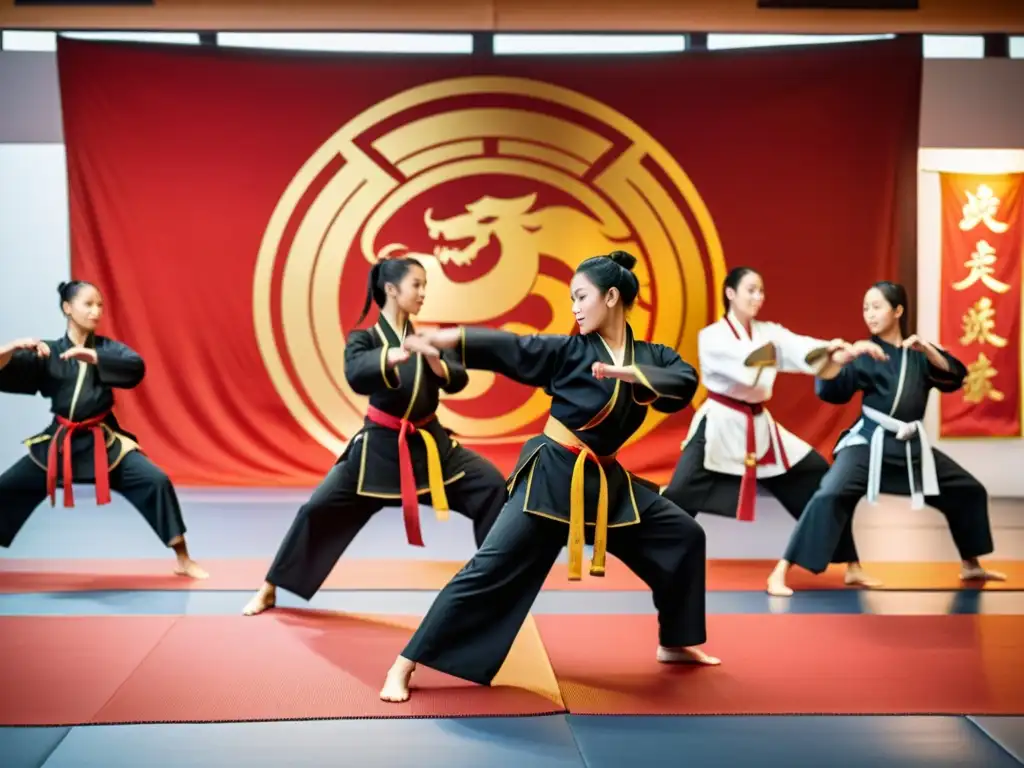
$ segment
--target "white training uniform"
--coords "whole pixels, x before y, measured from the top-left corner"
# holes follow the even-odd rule
[[[709,392],[735,400],[756,405],[770,400],[777,372],[795,372],[815,375],[819,369],[806,364],[805,358],[812,350],[828,345],[828,341],[794,334],[778,323],[751,321],[752,338],[731,311],[726,317],[702,329],[698,337],[699,364],[702,383]],[[748,415],[708,398],[701,405],[692,421],[684,445],[693,437],[702,421],[706,419],[704,465],[707,470],[741,477],[746,471]],[[783,474],[812,451],[809,445],[777,424],[766,408],[752,418],[756,437],[756,478],[774,477]],[[771,341],[776,349],[776,367],[755,368],[744,365],[747,355]],[[771,446],[776,461],[760,463]]]

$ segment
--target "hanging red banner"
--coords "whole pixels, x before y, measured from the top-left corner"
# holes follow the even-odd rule
[[[940,403],[940,437],[1017,437],[1021,435],[1021,254],[1024,231],[1021,220],[1024,209],[1024,173],[989,175],[944,173],[940,174],[942,207],[942,251],[940,317],[940,344],[967,366],[969,372],[961,391],[942,395]]]

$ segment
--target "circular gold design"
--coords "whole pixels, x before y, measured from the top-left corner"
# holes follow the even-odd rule
[[[691,363],[697,359],[697,331],[722,312],[721,300],[708,307],[706,285],[724,279],[725,263],[713,219],[695,187],[667,150],[628,117],[581,93],[540,81],[507,77],[465,77],[434,82],[394,95],[358,115],[327,140],[299,170],[275,207],[262,241],[255,270],[253,305],[257,342],[270,377],[291,414],[317,441],[336,454],[362,425],[366,399],[351,391],[342,373],[346,332],[337,295],[346,263],[355,248],[368,264],[394,253],[417,255],[428,271],[428,293],[416,324],[489,324],[530,297],[541,298],[551,310],[544,328],[511,321],[499,326],[520,333],[569,333],[573,325],[567,284],[541,269],[542,256],[560,261],[571,272],[584,257],[621,248],[637,255],[641,297],[629,318],[637,339],[667,343]],[[546,414],[550,399],[535,390],[524,403],[484,418],[468,417],[454,408],[458,401],[487,396],[495,375],[473,370],[466,392],[442,400],[437,416],[468,445],[522,441],[524,428]],[[432,253],[380,240],[389,222],[440,186],[482,179],[514,178],[536,190],[524,195],[473,194],[460,201],[460,212],[442,217],[429,207],[420,212],[424,234],[436,243]],[[468,283],[449,279],[442,264],[468,265],[496,239],[502,252],[493,269]],[[538,190],[555,190],[575,204],[538,206]],[[631,442],[640,439],[666,417],[652,411]],[[697,225],[692,230],[678,202],[681,198]],[[472,240],[463,248],[450,248],[443,243]],[[486,103],[472,107],[473,99],[486,98]],[[507,97],[508,107],[492,105]]]

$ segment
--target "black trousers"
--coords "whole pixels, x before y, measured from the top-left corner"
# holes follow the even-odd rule
[[[481,548],[440,593],[402,654],[405,658],[471,682],[488,686],[500,669],[547,576],[568,538],[568,525],[523,511],[527,483],[520,481]],[[609,529],[608,549],[651,588],[659,619],[659,642],[666,647],[699,645],[706,641],[705,602],[705,539],[703,529],[691,517],[664,498],[658,497],[636,525]]]
[[[790,539],[784,559],[815,573],[821,573],[827,567],[829,555],[853,515],[855,508],[867,490],[870,449],[868,445],[855,445],[843,448],[804,512]],[[988,499],[986,490],[976,479],[949,457],[938,450],[933,450],[940,491],[940,496],[927,497],[926,502],[944,514],[961,559],[969,559],[991,553],[994,549],[988,515]],[[880,491],[887,494],[910,495],[905,459],[901,460],[886,456],[883,466]]]
[[[299,510],[277,553],[265,580],[308,601],[316,594],[340,558],[359,532],[377,512],[396,501],[359,495],[356,491],[360,453],[356,452],[332,468],[307,502]],[[449,475],[464,471],[465,475],[445,488],[451,508],[473,521],[476,546],[481,545],[494,523],[507,497],[506,480],[492,463],[470,450],[457,446],[447,458],[446,469]],[[421,501],[429,501],[429,494],[422,494]]]
[[[668,485],[663,492],[664,496],[695,517],[701,512],[732,518],[736,518],[741,477],[712,471],[705,468],[705,418],[685,447]],[[785,473],[775,477],[758,479],[758,484],[770,492],[794,519],[798,521],[829,470],[829,463],[814,449]],[[859,558],[853,536],[851,516],[842,529],[830,557],[831,562],[840,563],[858,562]]]
[[[140,451],[136,450],[127,454],[110,472],[110,484],[112,491],[120,492],[143,517],[164,544],[169,546],[187,532],[173,485],[167,475]],[[46,499],[46,472],[26,455],[0,476],[0,546],[8,548],[37,507]]]

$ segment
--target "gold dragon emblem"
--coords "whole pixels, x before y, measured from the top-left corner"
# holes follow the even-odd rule
[[[711,216],[695,187],[667,150],[626,116],[583,94],[541,81],[507,77],[466,77],[429,83],[394,95],[353,118],[318,148],[290,182],[270,219],[258,256],[254,282],[254,327],[264,363],[287,408],[313,438],[335,453],[362,424],[366,401],[349,389],[343,371],[345,339],[362,305],[367,269],[378,259],[411,255],[423,264],[428,276],[427,296],[416,324],[484,324],[520,333],[570,333],[574,327],[567,281],[582,259],[621,248],[637,255],[641,294],[629,318],[637,337],[667,344],[695,362],[697,332],[723,309],[709,301],[708,283],[720,285],[726,266]],[[491,372],[471,371],[467,390],[443,399],[437,416],[468,445],[522,441],[546,414],[550,399],[541,391],[508,392]],[[634,441],[653,429],[665,416],[652,412]]]

